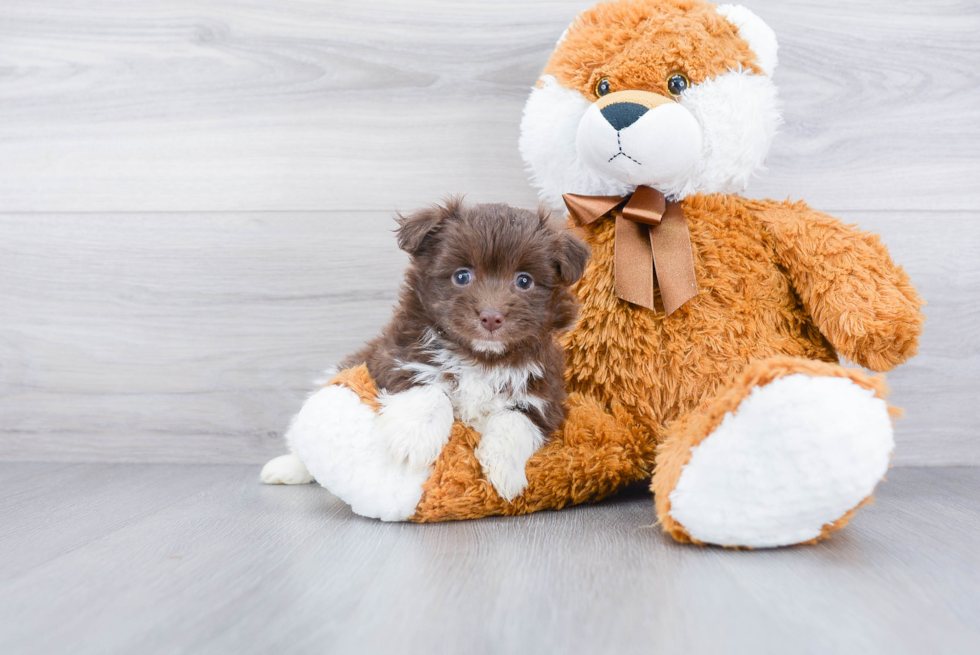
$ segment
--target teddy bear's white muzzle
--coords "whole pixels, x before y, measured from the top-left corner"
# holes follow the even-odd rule
[[[577,133],[576,146],[580,159],[602,177],[610,177],[634,186],[644,185],[656,188],[671,188],[682,186],[691,174],[701,155],[703,140],[702,128],[690,111],[674,101],[650,109],[628,102],[608,104],[601,108],[594,102],[581,119]]]

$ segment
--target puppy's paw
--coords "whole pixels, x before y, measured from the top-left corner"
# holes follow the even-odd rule
[[[266,484],[279,484],[294,485],[311,483],[314,479],[310,474],[305,466],[295,454],[287,454],[273,459],[266,463],[260,474],[260,480]]]
[[[527,461],[543,444],[545,439],[538,427],[523,413],[508,410],[492,415],[486,422],[475,454],[481,465],[487,479],[503,499],[510,502],[524,491],[528,483],[525,470]]]
[[[423,469],[432,465],[438,458],[444,445],[448,442],[454,420],[452,403],[446,393],[434,386],[419,386],[400,393],[383,396],[379,399],[382,406],[377,418],[377,426],[382,440],[391,455],[396,461],[405,462],[413,469]]]

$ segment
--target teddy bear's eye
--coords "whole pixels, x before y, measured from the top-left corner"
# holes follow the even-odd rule
[[[689,88],[690,84],[689,79],[684,73],[678,72],[673,72],[666,80],[668,92],[676,98]]]
[[[608,78],[602,78],[595,84],[594,91],[596,96],[601,97],[607,95],[611,90],[611,86]]]
[[[519,273],[515,279],[515,285],[518,289],[523,290],[528,290],[532,288],[534,283],[532,277],[525,273]]]
[[[465,268],[460,268],[453,273],[452,278],[453,283],[457,286],[466,286],[471,283],[473,275],[469,269]]]

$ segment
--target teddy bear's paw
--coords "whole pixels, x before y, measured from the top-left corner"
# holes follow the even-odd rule
[[[490,416],[481,430],[481,440],[474,453],[480,463],[486,478],[503,499],[510,502],[524,491],[528,483],[525,470],[527,461],[544,443],[544,437],[538,427],[524,414],[516,411],[503,411]]]
[[[696,541],[729,546],[774,547],[811,541],[870,496],[887,469],[895,443],[887,403],[865,388],[846,378],[793,374],[754,389],[733,412],[729,412],[715,430],[691,450],[691,456],[670,496],[670,514]]]
[[[314,480],[305,466],[295,454],[287,454],[273,459],[266,463],[260,474],[260,480],[266,484],[277,484],[294,485],[310,483]]]
[[[437,459],[450,436],[454,419],[452,403],[446,393],[437,387],[424,384],[396,394],[383,394],[379,399],[381,406],[377,419],[377,428],[384,443],[396,462],[407,464],[412,469],[428,469]]]
[[[377,429],[375,411],[361,400],[355,392],[345,386],[328,386],[321,389],[308,399],[295,419],[288,435],[298,457],[318,483],[350,506],[353,512],[362,516],[389,521],[404,521],[413,515],[422,495],[422,485],[429,476],[429,471],[412,469],[392,459]]]

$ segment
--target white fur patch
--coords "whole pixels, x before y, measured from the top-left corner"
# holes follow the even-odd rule
[[[502,342],[482,339],[475,339],[470,343],[474,351],[495,354],[502,354],[506,348],[506,344]]]
[[[529,393],[527,387],[532,378],[541,378],[545,373],[540,365],[533,363],[525,367],[489,366],[457,355],[446,349],[431,351],[432,364],[411,362],[402,364],[403,369],[414,372],[415,381],[423,385],[433,385],[443,390],[451,399],[456,419],[470,425],[482,434],[484,423],[490,415],[517,405],[522,405],[542,409],[545,401]]]
[[[577,155],[576,138],[580,121],[591,105],[578,91],[562,87],[553,76],[546,75],[541,78],[542,86],[533,88],[524,109],[519,142],[519,150],[530,174],[531,182],[537,189],[542,200],[553,207],[564,210],[562,193],[575,193],[585,195],[626,195],[634,189],[628,183],[601,176],[586,165]]]
[[[767,75],[771,77],[778,63],[778,42],[774,31],[760,18],[749,9],[741,5],[724,4],[716,7],[716,11],[737,28],[740,37],[745,40],[756,55],[757,62]]]
[[[703,129],[703,147],[699,161],[687,183],[664,193],[678,199],[697,193],[739,193],[745,189],[753,175],[762,169],[776,131],[781,122],[780,108],[775,85],[766,77],[743,71],[732,71],[691,87],[681,97],[680,104],[692,113]]]
[[[781,121],[776,88],[768,77],[744,71],[731,71],[689,88],[681,97],[680,106],[691,114],[700,126],[702,135],[700,152],[688,175],[658,182],[654,186],[673,201],[697,193],[736,193],[744,190],[750,179],[763,165],[777,127]],[[542,76],[542,86],[532,90],[524,109],[519,146],[534,185],[543,201],[557,208],[563,208],[562,193],[588,195],[625,195],[635,190],[637,178],[627,173],[628,169],[595,169],[580,157],[577,143],[580,123],[593,105],[577,91],[564,88],[551,76]],[[623,132],[646,125],[653,126],[654,111],[650,121],[640,121]]]
[[[449,436],[454,418],[467,422],[483,434],[489,418],[501,412],[520,416],[524,421],[501,422],[501,429],[517,424],[521,432],[511,437],[515,450],[508,461],[502,452],[493,458],[505,479],[501,486],[507,494],[518,494],[527,481],[521,484],[516,473],[544,440],[535,426],[522,413],[506,411],[517,404],[543,409],[543,400],[527,393],[529,380],[545,375],[542,366],[535,364],[522,368],[482,365],[437,348],[440,340],[433,333],[428,340],[435,364],[401,363],[404,369],[414,372],[420,386],[398,394],[381,394],[381,412],[377,414],[345,386],[327,386],[310,397],[295,418],[287,434],[288,444],[318,483],[349,505],[356,514],[388,521],[401,521],[412,516],[422,495],[422,487]],[[490,438],[501,448],[510,443],[500,435]]]
[[[481,440],[475,452],[487,479],[502,498],[509,502],[522,493],[528,483],[525,470],[527,460],[543,445],[545,438],[538,427],[523,413],[515,411],[502,411],[492,415],[487,419],[481,432]]]
[[[387,445],[376,428],[376,413],[361,401],[355,393],[346,387],[330,386],[320,390],[308,399],[295,419],[290,432],[290,438],[298,456],[318,482],[336,496],[351,506],[352,511],[362,516],[389,521],[405,520],[413,514],[422,494],[422,485],[430,474],[430,469],[414,469],[396,462],[389,454]]]
[[[453,422],[453,406],[449,398],[441,388],[431,385],[423,385],[395,394],[382,393],[379,397],[381,407],[377,419],[377,428],[390,453],[396,461],[415,469],[428,469],[439,456],[443,447],[449,440]]]
[[[521,493],[527,485],[525,466],[527,459],[544,443],[545,437],[533,422],[522,412],[514,411],[515,406],[531,407],[543,412],[545,401],[529,393],[527,387],[532,379],[543,377],[544,371],[540,365],[533,363],[524,367],[492,366],[466,359],[444,348],[429,351],[433,364],[403,363],[402,368],[414,372],[416,381],[430,388],[440,388],[451,400],[456,419],[468,424],[481,434],[481,440],[476,450],[476,455],[488,480],[505,500],[509,501]]]
[[[670,497],[670,515],[685,527],[693,538],[708,543],[731,546],[776,547],[808,541],[820,535],[822,527],[837,520],[871,494],[886,472],[894,445],[892,426],[885,401],[874,397],[874,393],[844,378],[815,377],[799,374],[785,377],[753,390],[734,412],[727,414],[718,428],[695,449]]]
[[[293,485],[310,483],[315,481],[298,457],[291,453],[273,459],[266,463],[260,474],[260,480],[266,484],[280,484]]]

